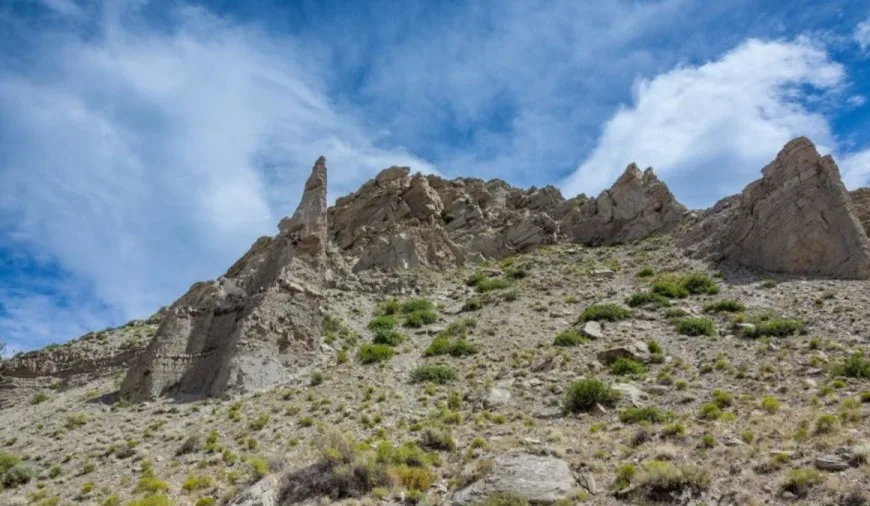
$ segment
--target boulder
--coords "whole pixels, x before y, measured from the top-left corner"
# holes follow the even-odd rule
[[[596,321],[589,321],[584,323],[580,331],[581,335],[582,335],[591,339],[602,339],[604,336],[602,327],[600,323]]]
[[[607,349],[599,352],[597,356],[598,360],[607,365],[611,364],[620,358],[628,358],[640,362],[647,362],[651,359],[647,344],[641,341],[633,341],[628,344]]]
[[[453,498],[453,504],[460,505],[480,503],[490,496],[499,494],[516,496],[524,499],[533,504],[550,504],[569,497],[576,483],[575,479],[568,464],[561,459],[522,453],[510,453],[497,456],[492,460],[492,467],[484,477],[457,492]]]
[[[265,477],[231,500],[227,506],[279,506],[282,485],[282,481],[280,477],[276,475],[270,475]]]
[[[853,209],[858,219],[861,223],[867,235],[870,236],[870,188],[860,188],[849,193]]]

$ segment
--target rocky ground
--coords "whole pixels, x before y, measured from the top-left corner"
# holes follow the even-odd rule
[[[414,269],[391,275],[406,290],[396,299],[375,291],[329,288],[322,295],[325,336],[321,351],[281,386],[231,399],[179,402],[164,398],[138,405],[116,400],[120,376],[102,376],[66,389],[36,388],[29,399],[0,410],[0,504],[204,505],[228,502],[256,482],[281,489],[280,503],[329,503],[524,504],[528,501],[567,504],[870,504],[870,361],[860,356],[870,344],[870,282],[789,277],[709,265],[687,257],[668,235],[629,245],[593,248],[562,244],[470,268]],[[376,337],[391,345],[369,346]]]

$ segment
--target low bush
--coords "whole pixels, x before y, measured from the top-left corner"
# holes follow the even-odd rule
[[[674,414],[656,407],[647,407],[641,408],[631,407],[622,411],[619,415],[619,420],[624,423],[639,423],[643,422],[656,423],[661,423],[669,421],[673,418]]]
[[[708,471],[690,464],[678,466],[666,461],[658,460],[652,460],[645,463],[632,482],[637,486],[637,491],[650,500],[672,502],[674,497],[684,496],[687,492],[691,494],[697,494],[707,489],[710,482],[710,475]]]
[[[372,342],[375,344],[379,344],[391,346],[399,346],[404,340],[404,336],[398,331],[391,329],[380,329],[375,332]]]
[[[719,292],[719,286],[710,276],[704,273],[696,273],[685,276],[680,279],[680,287],[687,291],[690,294],[698,295],[705,294],[715,294]]]
[[[414,383],[429,382],[441,384],[445,384],[455,379],[456,375],[452,369],[446,366],[438,365],[420,366],[411,372],[411,382]]]
[[[394,329],[397,323],[396,317],[392,315],[383,315],[374,317],[368,324],[368,329],[374,332],[387,331]]]
[[[669,281],[657,281],[652,285],[651,292],[669,299],[684,298],[690,295],[688,291],[677,283]]]
[[[632,314],[630,310],[623,307],[617,304],[598,304],[587,307],[578,318],[579,321],[619,321],[631,318]]]
[[[360,348],[359,357],[360,363],[367,364],[378,362],[385,362],[392,358],[395,353],[393,347],[385,344],[365,344]]]
[[[745,305],[738,301],[727,299],[723,299],[708,304],[704,306],[703,311],[708,313],[727,312],[741,312],[745,310]]]
[[[860,379],[870,380],[870,360],[866,359],[861,353],[856,353],[834,368],[835,373],[842,376]]]
[[[633,307],[649,306],[658,307],[666,307],[670,305],[669,299],[666,297],[660,294],[652,292],[638,292],[627,297],[625,301],[628,306]]]
[[[623,357],[619,357],[610,364],[610,370],[613,374],[622,375],[633,375],[638,376],[643,375],[646,371],[645,366],[641,363],[630,358]]]
[[[419,328],[437,321],[438,317],[438,313],[430,309],[421,309],[406,314],[405,317],[404,326],[414,328]]]
[[[676,325],[676,329],[679,334],[690,336],[701,336],[699,335],[713,336],[715,331],[715,326],[713,320],[709,318],[686,317],[677,321]]]
[[[581,335],[575,329],[569,329],[559,333],[554,339],[554,345],[563,347],[574,346],[587,342],[587,339]]]
[[[570,413],[587,411],[593,408],[596,404],[600,404],[604,406],[613,406],[621,397],[621,393],[602,381],[591,379],[586,379],[571,383],[566,390],[564,402],[564,411]]]
[[[772,337],[785,337],[804,332],[804,324],[800,320],[794,319],[787,319],[775,317],[764,319],[759,319],[753,322],[753,327],[744,327],[742,330],[742,336],[749,338],[757,338],[769,336]]]

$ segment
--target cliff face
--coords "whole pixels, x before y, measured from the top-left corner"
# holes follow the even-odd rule
[[[763,177],[747,186],[741,194],[721,201],[696,228],[682,240],[688,248],[700,243],[699,251],[713,259],[767,271],[826,276],[851,279],[867,279],[870,275],[870,242],[857,214],[850,195],[843,185],[838,168],[830,156],[821,157],[807,138],[797,138],[786,145],[772,162],[762,170]]]
[[[307,362],[320,347],[321,325],[319,301],[326,259],[326,161],[321,158],[316,164],[306,184],[299,208],[292,217],[281,222],[278,235],[273,238],[262,238],[222,277],[214,281],[197,283],[168,309],[153,340],[129,370],[120,390],[121,396],[133,401],[141,401],[163,395],[186,397],[217,396],[261,389],[287,380],[297,364]]]
[[[182,397],[218,396],[260,389],[284,382],[318,357],[322,342],[322,291],[333,286],[359,288],[377,272],[390,273],[415,268],[458,266],[533,251],[541,246],[567,242],[589,245],[608,245],[640,240],[655,234],[672,233],[686,251],[705,258],[762,270],[843,278],[870,278],[870,246],[865,229],[870,223],[870,189],[847,193],[832,158],[819,156],[809,139],[799,138],[788,143],[773,162],[763,169],[763,176],[738,195],[724,199],[708,211],[688,213],[652,171],[630,164],[613,186],[595,198],[577,197],[566,200],[555,187],[517,189],[499,180],[452,179],[412,173],[408,167],[389,167],[329,209],[326,204],[327,168],[323,157],[316,161],[295,214],[281,221],[277,236],[261,238],[217,280],[197,283],[165,311],[160,325],[148,346],[87,355],[41,355],[34,360],[20,359],[2,366],[7,391],[15,391],[16,383],[117,369],[131,364],[120,394],[135,402],[163,395]]]

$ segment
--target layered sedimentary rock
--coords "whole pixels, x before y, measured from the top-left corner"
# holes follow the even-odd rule
[[[308,180],[298,209],[292,217],[281,222],[278,236],[258,239],[248,252],[221,277],[213,281],[197,283],[167,310],[154,338],[129,371],[121,387],[121,396],[136,402],[162,395],[181,397],[215,396],[261,389],[287,380],[294,370],[311,359],[320,346],[321,320],[319,301],[326,260],[326,161],[322,158],[317,161]]]
[[[132,321],[122,327],[90,333],[62,345],[52,345],[42,350],[19,354],[7,360],[0,361],[0,408],[22,401],[28,401],[37,392],[48,392],[77,386],[99,378],[123,372],[135,359],[153,337],[161,317],[159,313],[145,321]]]
[[[842,182],[838,168],[830,156],[820,156],[810,141],[802,136],[787,143],[774,160],[762,170],[763,177],[747,186],[739,196],[728,197],[719,202],[683,237],[682,244],[694,249],[711,259],[768,271],[862,279],[870,278],[870,241],[855,212],[852,201]]]

